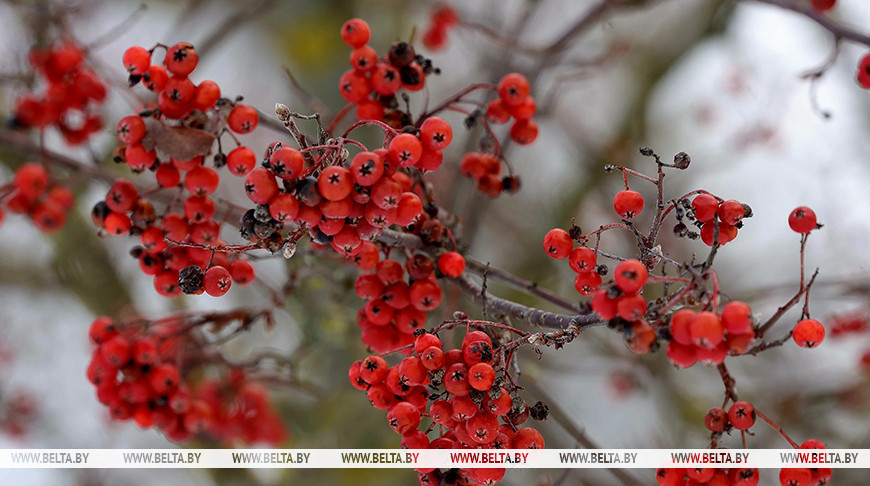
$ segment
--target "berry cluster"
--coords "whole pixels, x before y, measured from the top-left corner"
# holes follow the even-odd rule
[[[728,354],[739,355],[745,353],[756,336],[751,309],[746,303],[734,300],[725,305],[718,313],[706,310],[698,311],[686,308],[680,309],[671,316],[668,330],[672,339],[667,346],[667,356],[674,365],[683,368],[691,367],[697,361],[707,364],[720,364]]]
[[[716,468],[659,468],[656,472],[657,485],[664,486],[704,485],[711,486],[755,486],[759,484],[760,478],[759,470],[755,468],[734,468],[730,469]]]
[[[126,116],[117,123],[116,133],[122,144],[116,151],[116,161],[127,163],[134,172],[152,171],[158,187],[143,194],[130,180],[119,179],[112,185],[104,200],[96,204],[92,212],[93,222],[108,235],[119,236],[128,234],[141,236],[141,244],[130,252],[138,260],[143,273],[154,277],[154,287],[161,295],[172,297],[184,293],[223,296],[234,281],[242,286],[252,282],[255,276],[252,264],[240,255],[212,249],[223,244],[220,235],[222,223],[214,219],[216,206],[211,197],[220,183],[219,168],[228,164],[231,173],[241,175],[239,166],[249,163],[248,172],[256,165],[252,151],[248,161],[244,156],[247,148],[240,146],[227,156],[220,152],[214,157],[214,168],[205,165],[207,155],[216,136],[230,131],[241,134],[251,132],[258,123],[258,114],[252,107],[220,98],[220,88],[213,81],[203,81],[196,85],[188,77],[196,67],[199,57],[192,45],[182,42],[166,49],[163,65],[151,64],[152,51],[138,46],[129,48],[123,55],[123,63],[130,76],[130,85],[140,83],[158,95],[156,108]],[[148,195],[179,186],[189,195],[182,200],[182,191],[158,214]],[[168,161],[158,160],[157,149],[169,153]],[[196,154],[190,152],[191,141],[199,140]],[[180,213],[171,211],[172,204],[182,205]],[[184,144],[172,141],[177,138],[187,139]]]
[[[31,65],[46,84],[43,93],[24,93],[15,100],[14,121],[19,126],[42,129],[53,126],[59,130],[67,144],[78,145],[84,142],[103,127],[102,118],[97,109],[104,102],[107,92],[106,86],[96,73],[85,64],[86,52],[82,47],[70,42],[59,41],[46,48],[35,48],[30,52],[29,59]]]
[[[690,221],[694,220],[694,225],[700,227],[700,238],[707,246],[712,246],[718,230],[718,245],[723,246],[737,237],[738,229],[742,228],[744,219],[752,216],[752,209],[747,205],[735,200],[723,200],[706,192],[697,195],[688,205],[688,200],[684,199],[680,202],[681,206],[676,212],[678,223],[674,230],[676,235],[693,237],[692,232],[688,231],[682,220],[683,215]]]
[[[364,344],[375,352],[387,352],[413,343],[415,331],[426,328],[426,312],[431,311],[438,307],[442,299],[442,291],[435,277],[435,264],[430,258],[422,254],[417,254],[407,259],[404,266],[396,260],[390,258],[379,261],[378,250],[374,244],[367,242],[355,261],[358,267],[364,270],[374,270],[373,272],[360,274],[356,280],[355,289],[358,296],[369,301],[357,313],[357,322],[362,331],[361,339]],[[405,281],[405,273],[410,281]]]
[[[870,329],[870,319],[866,310],[858,310],[850,312],[831,316],[828,321],[828,326],[832,338],[846,338],[853,339],[859,335],[866,335]],[[865,372],[870,371],[870,346],[864,350],[859,363],[860,368]]]
[[[356,18],[347,21],[341,28],[341,36],[344,42],[353,49],[349,59],[352,68],[342,75],[338,85],[341,96],[348,102],[356,105],[356,112],[359,120],[374,120],[383,121],[397,130],[412,123],[411,114],[401,109],[396,95],[401,88],[414,93],[423,89],[428,75],[439,74],[440,70],[432,66],[431,61],[417,54],[413,46],[406,42],[397,42],[392,44],[387,54],[381,57],[373,47],[368,45],[371,35],[370,27],[364,20]]]
[[[45,233],[52,233],[61,229],[66,222],[67,214],[75,204],[75,197],[70,189],[53,181],[45,167],[41,164],[34,162],[28,162],[19,167],[15,173],[12,182],[0,187],[0,201],[10,213],[27,215],[38,229]],[[2,206],[0,206],[0,222],[2,222],[4,214]]]
[[[530,409],[506,381],[496,359],[504,351],[493,347],[491,336],[481,331],[470,331],[464,335],[461,347],[445,351],[437,334],[420,331],[409,347],[410,354],[391,367],[383,357],[374,355],[352,364],[349,370],[349,379],[354,387],[365,391],[372,406],[387,411],[387,419],[391,428],[402,436],[402,447],[415,449],[494,448],[536,449],[545,447],[541,433],[531,427],[518,428],[531,416],[539,421],[547,417],[546,406],[540,404]],[[420,485],[439,484],[444,474],[454,474],[476,484],[493,485],[505,475],[505,468],[490,468],[442,472],[436,469],[420,470]],[[437,431],[435,439],[430,439],[428,433]]]
[[[459,21],[459,16],[453,7],[448,4],[439,4],[431,11],[429,19],[430,23],[423,32],[422,41],[427,48],[433,51],[441,50],[446,46],[449,32]]]
[[[249,381],[241,371],[234,370],[226,383],[208,377],[195,384],[189,381],[196,363],[185,359],[184,351],[187,346],[199,346],[182,319],[171,319],[124,326],[107,317],[99,317],[92,322],[89,333],[93,343],[97,345],[87,370],[88,380],[95,385],[99,401],[109,407],[113,418],[122,421],[131,419],[141,428],[157,428],[173,441],[183,441],[197,434],[204,434],[227,445],[240,440],[248,443],[261,442],[275,444],[283,440],[284,432],[280,418],[270,405],[267,392],[259,385]]]

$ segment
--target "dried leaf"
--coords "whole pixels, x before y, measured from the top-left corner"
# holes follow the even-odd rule
[[[153,118],[146,118],[147,134],[142,143],[145,148],[149,150],[156,149],[159,157],[165,160],[171,157],[180,161],[186,161],[198,156],[207,155],[210,151],[215,139],[214,135],[203,130],[189,127],[171,127]]]

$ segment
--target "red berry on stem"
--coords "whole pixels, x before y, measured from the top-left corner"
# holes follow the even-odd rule
[[[796,232],[802,234],[806,234],[817,228],[817,216],[811,208],[805,206],[801,206],[794,209],[790,214],[788,218],[788,222],[791,229]]]
[[[498,83],[497,90],[502,101],[509,106],[513,106],[518,105],[523,102],[530,93],[530,86],[528,81],[523,75],[516,73],[511,73],[504,76]]]
[[[560,259],[567,258],[570,254],[573,248],[573,242],[567,231],[559,228],[556,228],[549,231],[545,236],[543,242],[543,247],[548,255],[553,258]]]
[[[169,72],[177,76],[188,76],[196,68],[198,61],[198,56],[193,46],[189,43],[185,42],[181,42],[170,47],[167,51],[164,60],[164,64]]]
[[[813,348],[820,344],[824,340],[825,334],[825,328],[819,321],[812,319],[804,319],[797,323],[793,331],[793,339],[799,346],[807,348]]]
[[[245,134],[254,130],[258,123],[259,117],[256,109],[248,105],[244,105],[240,104],[235,106],[230,112],[227,118],[227,126],[233,131],[240,134]]]
[[[453,252],[448,252],[441,255],[438,260],[438,268],[444,275],[450,278],[456,278],[462,275],[465,269],[466,261],[464,257],[459,252],[451,251]]]
[[[638,192],[626,189],[616,194],[613,201],[614,210],[623,218],[627,219],[631,219],[637,216],[644,209],[644,201],[642,195]]]
[[[732,404],[728,412],[728,419],[733,426],[739,430],[747,430],[755,423],[756,415],[754,408],[749,402],[743,401],[737,401]]]
[[[632,259],[623,261],[618,264],[614,270],[614,280],[617,286],[624,292],[628,294],[636,293],[640,291],[646,283],[648,276],[648,272],[645,266],[640,261]]]
[[[696,196],[692,202],[692,208],[694,212],[695,219],[699,222],[704,223],[710,222],[716,217],[719,206],[718,200],[712,195],[704,193]]]
[[[232,283],[230,272],[222,266],[213,266],[206,271],[204,277],[204,288],[207,294],[214,297],[220,297],[227,293]]]
[[[356,48],[362,47],[369,41],[371,33],[369,25],[363,20],[356,17],[345,22],[341,29],[341,35],[342,39],[348,46]]]

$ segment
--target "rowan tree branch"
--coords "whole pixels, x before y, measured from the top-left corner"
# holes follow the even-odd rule
[[[743,0],[741,1],[759,3],[776,6],[802,15],[813,21],[832,34],[837,39],[844,39],[870,47],[870,36],[836,22],[826,15],[815,11],[807,2],[801,3],[791,0]]]

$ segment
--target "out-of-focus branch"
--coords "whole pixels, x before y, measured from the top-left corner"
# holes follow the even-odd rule
[[[828,16],[816,11],[806,2],[800,3],[793,0],[741,0],[745,2],[752,2],[771,5],[800,14],[815,22],[835,36],[836,39],[844,39],[870,47],[870,36],[857,31],[834,21]]]
[[[111,184],[116,177],[96,166],[85,164],[66,155],[56,152],[41,149],[38,144],[25,133],[0,128],[0,147],[26,157],[32,157],[38,160],[45,160],[49,163],[98,180]]]

